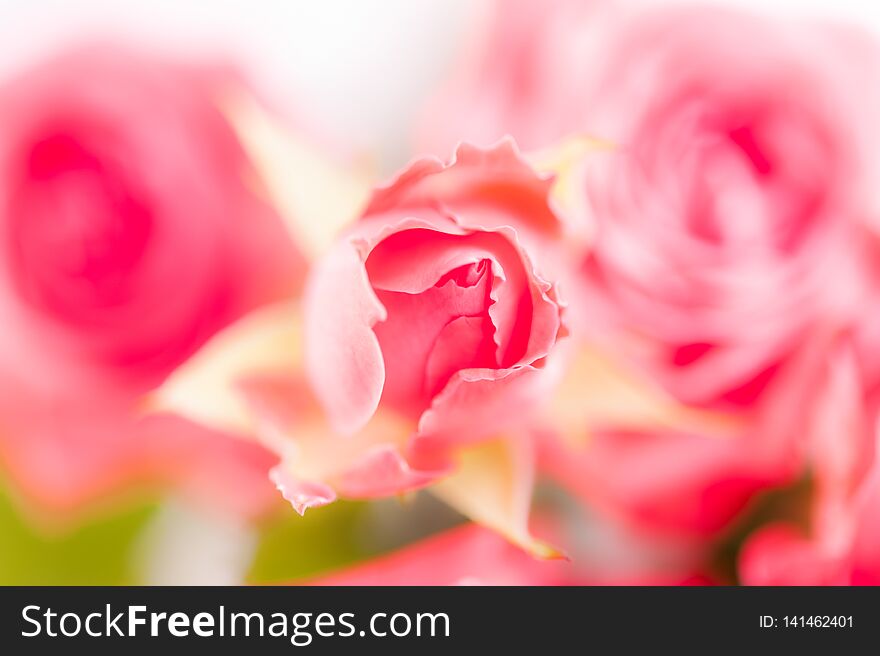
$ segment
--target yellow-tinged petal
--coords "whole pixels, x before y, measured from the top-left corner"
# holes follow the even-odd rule
[[[528,154],[527,158],[536,169],[541,172],[551,172],[558,176],[564,176],[572,167],[577,165],[584,158],[596,152],[606,152],[614,150],[616,147],[612,142],[587,135],[581,134],[570,136],[551,146]]]
[[[550,198],[553,205],[561,216],[574,223],[577,229],[572,236],[582,240],[586,238],[588,243],[592,242],[593,226],[585,220],[589,215],[588,196],[584,187],[583,170],[596,155],[613,152],[615,147],[612,143],[585,135],[573,135],[550,147],[528,154],[526,158],[533,167],[541,173],[553,173],[554,181]]]
[[[545,413],[545,421],[572,447],[583,447],[589,438],[589,427],[612,426],[621,429],[670,429],[722,437],[733,437],[741,433],[742,419],[728,414],[689,407],[680,403],[656,383],[615,361],[592,345],[581,345],[570,362],[563,378],[551,399]]]
[[[143,401],[144,412],[173,412],[212,428],[250,435],[255,429],[253,413],[238,386],[241,381],[257,377],[289,374],[301,368],[301,321],[297,302],[288,302],[262,308],[248,315],[216,335]]]
[[[327,250],[344,226],[354,220],[364,208],[373,184],[373,175],[369,174],[366,166],[350,167],[342,166],[325,155],[321,150],[282,127],[250,96],[245,94],[229,94],[222,103],[224,111],[250,154],[263,185],[258,185],[281,210],[296,243],[312,259]]]
[[[314,492],[316,485],[332,490],[335,495],[350,498],[368,498],[387,496],[426,485],[449,472],[447,463],[431,462],[429,467],[423,462],[413,463],[407,456],[407,445],[416,428],[415,420],[386,409],[378,411],[362,429],[353,435],[335,434],[303,378],[294,375],[250,380],[242,386],[258,422],[259,436],[263,444],[279,455],[281,462],[276,469],[276,477],[292,501],[303,492],[308,496]]]
[[[353,436],[335,436],[326,420],[318,415],[309,416],[302,424],[291,426],[286,436],[287,442],[295,445],[295,455],[286,463],[300,478],[314,480],[327,480],[337,483],[339,476],[351,468],[374,449],[385,447],[402,448],[415,429],[413,422],[390,411],[376,413],[364,428]]]
[[[547,559],[565,557],[558,550],[532,536],[529,531],[528,522],[534,478],[534,458],[531,445],[526,439],[510,438],[499,438],[459,451],[455,471],[448,477],[433,485],[430,489],[435,495],[472,520],[496,531],[535,557]]]

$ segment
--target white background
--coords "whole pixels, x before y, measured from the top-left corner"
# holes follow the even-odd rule
[[[0,0],[0,77],[43,51],[92,35],[111,35],[124,40],[143,41],[169,50],[228,54],[240,62],[259,83],[300,114],[322,123],[330,133],[379,159],[386,169],[401,165],[408,155],[409,120],[426,101],[431,90],[450,72],[459,47],[478,23],[486,3],[472,0]],[[796,16],[828,17],[862,25],[880,35],[880,3],[862,0],[716,0],[715,4],[733,5],[759,11]]]

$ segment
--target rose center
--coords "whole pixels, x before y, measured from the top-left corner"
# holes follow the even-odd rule
[[[19,185],[9,199],[9,254],[19,291],[27,301],[67,323],[92,322],[126,302],[134,292],[137,268],[147,250],[152,226],[150,211],[130,193],[121,175],[69,135],[57,134],[37,142],[26,156]]]

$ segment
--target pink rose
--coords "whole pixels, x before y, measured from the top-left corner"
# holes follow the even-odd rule
[[[750,405],[817,322],[834,328],[851,324],[865,297],[869,263],[862,245],[871,189],[870,144],[877,142],[872,118],[851,102],[880,72],[876,51],[854,34],[778,24],[724,11],[682,11],[657,13],[622,25],[611,44],[584,123],[620,147],[621,154],[586,174],[587,192],[598,235],[584,273],[616,324],[635,331],[647,343],[645,361],[659,380],[683,401],[734,410]],[[741,49],[740,34],[756,34],[765,48]]]
[[[802,518],[784,517],[760,528],[746,540],[739,555],[739,573],[743,583],[758,585],[880,585],[880,461],[878,461],[877,416],[877,399],[864,394],[863,372],[852,351],[845,345],[835,350],[829,360],[822,392],[811,412],[815,414],[808,440],[812,476],[804,523]]]
[[[560,305],[553,285],[542,277],[528,244],[536,236],[561,230],[545,201],[549,183],[538,178],[518,158],[509,142],[486,152],[462,145],[451,167],[431,159],[418,161],[386,188],[377,191],[360,221],[316,268],[306,292],[305,311],[306,367],[313,388],[334,426],[345,434],[363,427],[380,406],[418,421],[418,436],[455,444],[472,441],[515,424],[522,416],[522,403],[532,395],[541,371],[562,330]]]
[[[215,436],[172,417],[136,421],[138,399],[157,385],[216,331],[253,308],[293,292],[304,266],[277,213],[257,193],[255,174],[233,128],[218,107],[225,94],[243,90],[242,80],[227,69],[189,67],[104,45],[66,52],[10,79],[0,87],[0,243],[3,252],[0,291],[4,336],[0,346],[0,453],[15,480],[34,497],[47,504],[68,507],[129,480],[174,480],[185,487],[219,493],[241,507],[264,496],[248,487],[272,461],[261,449]]]
[[[419,147],[428,152],[444,153],[463,140],[479,143],[490,143],[510,134],[524,150],[530,151],[548,146],[584,128],[582,120],[588,106],[584,102],[584,82],[591,84],[596,74],[602,51],[603,20],[616,4],[591,0],[547,0],[537,3],[532,0],[496,0],[487,3],[488,9],[464,48],[450,79],[427,104],[425,113],[417,123],[416,138]]]
[[[544,257],[564,232],[547,199],[551,181],[538,176],[520,157],[508,140],[486,150],[463,144],[449,165],[430,157],[415,162],[388,185],[376,190],[363,214],[314,265],[307,283],[302,313],[303,343],[300,356],[292,351],[279,368],[273,355],[265,357],[267,368],[253,367],[248,344],[297,344],[298,335],[289,334],[297,321],[267,317],[264,325],[244,325],[207,349],[206,363],[244,347],[242,363],[226,370],[236,389],[243,390],[254,420],[243,429],[253,431],[282,458],[271,477],[299,513],[339,498],[382,497],[434,483],[432,490],[466,514],[542,555],[555,555],[530,539],[527,523],[534,471],[532,442],[525,426],[555,379],[552,353],[563,334],[562,309],[554,284],[545,277]],[[195,373],[188,379],[196,384],[204,377]]]
[[[584,181],[597,235],[584,270],[585,296],[596,301],[584,321],[605,317],[608,328],[636,344],[611,347],[644,369],[678,401],[731,414],[743,423],[738,437],[720,439],[661,429],[641,432],[642,454],[651,476],[623,489],[628,501],[654,515],[657,524],[710,533],[724,526],[744,508],[756,491],[788,481],[796,473],[804,405],[821,376],[811,353],[829,334],[853,325],[869,295],[869,255],[862,245],[870,185],[867,146],[876,136],[872,121],[851,103],[880,71],[874,50],[859,39],[829,30],[788,27],[725,12],[681,11],[651,15],[624,25],[609,48],[606,66],[595,89],[588,122],[605,137],[621,145],[621,154],[585,173]],[[630,436],[611,431],[606,448],[611,459],[631,452]],[[741,35],[748,32],[762,47],[741,49]]]
[[[446,125],[479,137],[492,137],[492,130],[509,130],[538,148],[565,134],[587,133],[612,143],[610,153],[593,154],[566,166],[564,195],[591,242],[577,290],[569,290],[573,328],[583,340],[606,351],[666,405],[685,404],[691,413],[717,413],[726,437],[708,434],[705,421],[642,424],[586,420],[592,436],[585,447],[554,443],[545,461],[550,469],[586,497],[648,527],[706,535],[725,527],[760,489],[786,481],[798,472],[800,416],[819,377],[815,352],[829,335],[854,325],[868,299],[873,255],[866,246],[865,225],[875,182],[878,51],[862,35],[831,27],[781,24],[719,9],[656,10],[648,13],[558,1],[550,9],[502,4],[483,65],[456,90],[455,102],[467,115],[437,114],[428,127]],[[480,78],[502,82],[477,85]],[[753,46],[742,47],[743,33]]]

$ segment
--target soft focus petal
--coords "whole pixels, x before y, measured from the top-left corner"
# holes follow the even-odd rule
[[[350,433],[359,429],[368,421],[378,406],[385,379],[385,368],[381,350],[372,326],[386,318],[386,313],[371,287],[363,266],[363,258],[354,244],[346,240],[336,246],[316,267],[306,292],[305,313],[306,367],[313,387],[335,429],[343,433]]]
[[[270,478],[284,498],[291,504],[298,514],[304,515],[306,510],[310,508],[323,506],[336,500],[336,494],[334,490],[323,483],[303,482],[296,479],[281,465],[270,470]]]
[[[409,208],[437,204],[451,211],[464,226],[488,229],[512,226],[525,232],[552,238],[561,237],[563,225],[547,203],[553,178],[540,176],[520,155],[512,139],[505,139],[485,149],[468,144],[460,144],[451,162],[447,165],[434,158],[419,159],[388,185],[380,188],[375,192],[366,210],[366,217],[393,209]]]
[[[739,564],[740,576],[743,583],[749,585],[840,585],[846,583],[840,576],[840,563],[830,560],[817,550],[816,545],[808,540],[795,528],[784,525],[772,525],[762,529],[748,541],[740,556]]]
[[[334,153],[331,144],[319,144],[294,136],[249,97],[241,94],[229,94],[224,105],[224,110],[254,160],[254,164],[273,200],[283,211],[287,226],[296,241],[311,259],[327,251],[346,225],[361,211],[368,198],[370,176],[364,167],[352,166],[342,157]]]
[[[306,582],[315,585],[404,585],[408,586],[489,585],[511,586],[530,585],[557,585],[572,582],[572,568],[569,563],[540,561],[533,558],[494,533],[476,525],[469,524],[432,537],[388,555],[341,572]]]
[[[535,557],[544,558],[562,558],[561,552],[533,537],[529,529],[528,522],[534,474],[534,468],[532,447],[526,439],[515,438],[503,438],[461,451],[458,455],[457,468],[452,475],[431,487],[431,491],[454,508],[474,521],[496,531]]]
[[[377,412],[364,427],[354,434],[340,435],[334,431],[304,381],[288,376],[273,379],[251,379],[242,385],[261,440],[281,457],[281,463],[273,469],[272,478],[283,494],[301,514],[307,508],[326,504],[340,497],[357,499],[390,496],[426,486],[448,473],[448,464],[436,458],[429,461],[414,457],[407,445],[415,426],[411,421],[388,410]]]
[[[257,190],[260,180],[249,153],[218,103],[225,94],[249,94],[248,83],[229,66],[195,65],[103,43],[67,50],[4,81],[0,89],[3,130],[0,136],[0,218],[6,266],[0,280],[0,313],[4,318],[5,339],[0,344],[0,454],[13,479],[35,499],[65,510],[80,502],[92,501],[133,483],[140,488],[168,484],[204,500],[212,496],[230,511],[253,514],[255,499],[264,498],[266,469],[272,458],[256,445],[239,443],[174,418],[142,418],[138,402],[219,331],[253,309],[296,295],[301,286],[305,262],[274,206]]]
[[[145,398],[142,404],[145,412],[167,411],[174,412],[212,428],[248,435],[255,431],[254,419],[239,388],[239,383],[247,379],[294,371],[302,365],[301,343],[302,319],[297,303],[286,303],[267,307],[253,313],[214,336],[202,349],[174,372],[160,387]]]

